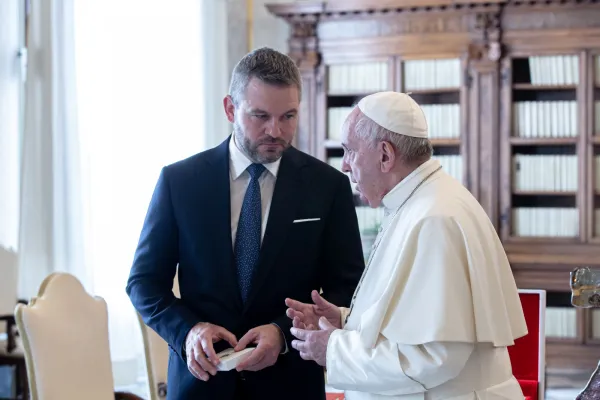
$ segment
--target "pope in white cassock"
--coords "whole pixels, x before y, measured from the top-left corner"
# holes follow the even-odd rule
[[[524,399],[522,392],[512,372],[507,346],[514,345],[514,340],[528,333],[516,286],[506,255],[493,226],[481,206],[464,186],[445,172],[438,161],[431,158],[432,147],[427,135],[427,124],[423,111],[409,95],[393,92],[381,92],[363,98],[347,118],[343,129],[344,171],[349,172],[362,197],[372,207],[384,206],[385,216],[370,257],[349,309],[335,306],[312,292],[313,305],[287,298],[288,316],[294,320],[292,345],[304,359],[313,360],[325,367],[328,384],[345,392],[346,399],[444,399],[448,400],[495,399]]]

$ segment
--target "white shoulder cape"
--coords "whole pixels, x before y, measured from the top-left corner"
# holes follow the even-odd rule
[[[516,286],[506,255],[494,229],[487,216],[470,193],[441,170],[439,176],[421,187],[389,224],[358,289],[356,300],[345,329],[359,331],[363,345],[373,348],[381,335],[396,343],[415,345],[433,342],[447,342],[492,343],[496,346],[513,345],[515,339],[527,334],[527,329]]]

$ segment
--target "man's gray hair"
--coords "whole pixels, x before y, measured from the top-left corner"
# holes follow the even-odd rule
[[[428,160],[433,156],[433,148],[430,140],[426,138],[419,138],[398,134],[383,128],[365,115],[360,113],[355,125],[355,133],[357,137],[365,141],[370,148],[374,148],[379,142],[384,141],[391,143],[399,155],[404,164],[409,165],[419,164]]]
[[[234,105],[238,105],[243,98],[246,89],[248,84],[252,78],[256,78],[267,84],[284,87],[290,86],[294,86],[298,88],[299,96],[299,100],[301,99],[302,87],[302,83],[299,69],[295,63],[289,56],[268,47],[262,47],[251,52],[246,55],[238,62],[233,71],[229,89],[229,93],[232,98]]]

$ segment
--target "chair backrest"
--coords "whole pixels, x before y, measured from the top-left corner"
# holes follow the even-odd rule
[[[11,250],[0,246],[0,276],[2,277],[0,280],[0,316],[12,315],[14,311],[18,296],[17,294],[18,286],[18,260],[17,253]]]
[[[520,383],[526,397],[533,397],[533,400],[543,400],[545,389],[546,340],[545,335],[546,290],[532,290],[520,289],[519,294],[529,334],[516,340],[515,345],[508,348],[512,364],[513,374]]]
[[[64,273],[53,273],[42,282],[37,297],[32,299],[28,305],[18,304],[15,310],[15,316],[18,327],[23,339],[28,377],[32,400],[114,400],[114,388],[109,343],[107,306],[103,298],[90,296],[74,276]]]
[[[141,316],[138,313],[138,319],[140,324],[144,345],[147,375],[148,377],[149,391],[151,400],[160,400],[166,398],[168,367],[169,351],[168,344],[152,329],[145,324]],[[178,279],[178,274],[176,273],[174,280],[173,292],[176,297],[180,298]]]

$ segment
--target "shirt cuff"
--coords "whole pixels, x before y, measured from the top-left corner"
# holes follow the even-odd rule
[[[278,324],[274,323],[271,323],[277,327],[281,335],[284,345],[284,350],[279,354],[287,354],[288,352],[288,348],[287,341],[282,329],[280,328]]]

